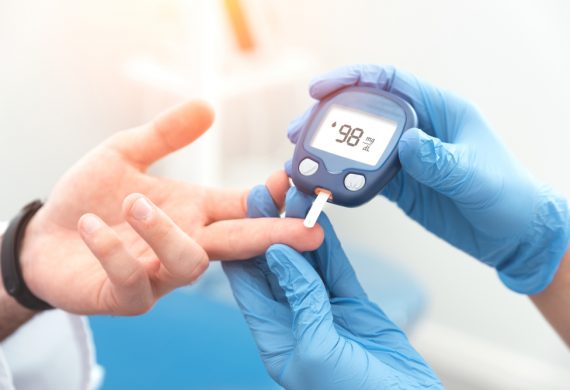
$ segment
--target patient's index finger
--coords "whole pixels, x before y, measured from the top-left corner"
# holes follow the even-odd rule
[[[190,101],[174,107],[160,115],[151,122],[147,124],[120,132],[109,140],[109,145],[118,151],[128,160],[138,166],[143,171],[148,166],[163,157],[191,143],[203,134],[210,126],[213,120],[213,111],[206,103],[199,101]]]
[[[256,218],[252,219],[229,220],[216,222],[204,228],[196,239],[201,246],[205,249],[211,259],[226,260],[245,260],[263,254],[272,244],[281,243],[288,245],[301,252],[314,250],[321,245],[324,235],[321,226],[310,229],[304,228],[302,220],[290,218]]]

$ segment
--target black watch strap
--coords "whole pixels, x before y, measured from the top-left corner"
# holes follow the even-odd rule
[[[24,281],[20,264],[20,252],[25,230],[27,225],[33,216],[43,205],[42,201],[36,200],[25,206],[14,219],[12,219],[7,228],[2,239],[1,258],[1,263],[2,277],[5,290],[24,307],[37,311],[50,309],[54,308],[51,305],[35,296],[29,289]]]

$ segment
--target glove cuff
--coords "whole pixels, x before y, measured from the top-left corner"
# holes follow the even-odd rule
[[[533,213],[534,217],[527,232],[520,242],[516,250],[497,270],[500,279],[507,287],[516,292],[524,294],[531,295],[541,292],[551,283],[568,248],[570,237],[570,213],[566,199],[546,186],[542,186],[539,190]]]

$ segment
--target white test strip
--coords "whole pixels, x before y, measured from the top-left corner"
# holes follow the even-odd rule
[[[314,201],[304,221],[304,226],[308,228],[314,227],[317,221],[317,220],[329,198],[331,197],[331,193],[325,190],[322,190],[318,192],[317,198]]]

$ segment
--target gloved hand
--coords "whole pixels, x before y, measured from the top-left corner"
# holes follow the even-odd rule
[[[431,85],[406,72],[388,66],[357,65],[340,68],[316,79],[310,85],[310,95],[318,100],[344,87],[351,86],[370,86],[395,93],[411,103],[418,115],[420,129],[411,129],[404,134],[399,144],[399,157],[403,168],[381,193],[394,202],[409,216],[438,236],[497,270],[500,278],[509,288],[520,293],[533,294],[542,291],[551,281],[567,248],[570,234],[568,206],[566,200],[547,186],[536,182],[513,157],[474,106],[459,97]],[[288,135],[292,142],[296,142],[299,134],[310,114],[311,109],[290,124]]]
[[[287,389],[441,389],[442,385],[428,365],[410,345],[404,333],[388,319],[379,307],[370,301],[360,285],[328,219],[324,214],[318,219],[325,232],[325,241],[318,250],[301,254],[286,245],[273,245],[263,256],[247,261],[222,263],[236,299],[252,332],[264,363],[273,379]],[[251,217],[277,216],[279,211],[266,188],[260,185],[250,192],[247,211]],[[287,216],[303,216],[311,202],[310,198],[292,188],[287,197]]]

